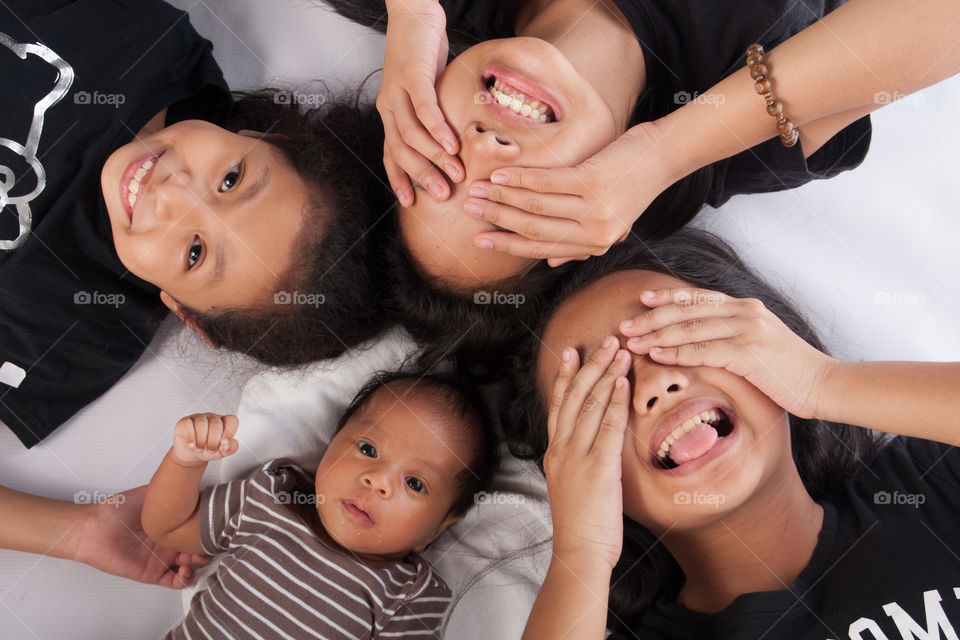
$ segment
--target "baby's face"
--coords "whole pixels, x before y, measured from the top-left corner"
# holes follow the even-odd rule
[[[458,493],[455,478],[473,459],[465,438],[450,436],[449,417],[432,408],[420,391],[394,383],[378,389],[333,438],[318,467],[316,474],[317,510],[324,529],[336,543],[355,554],[386,558],[397,558],[422,549],[460,517],[448,513]]]

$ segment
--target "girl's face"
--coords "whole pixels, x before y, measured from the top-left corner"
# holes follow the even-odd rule
[[[439,106],[461,142],[460,158],[467,174],[464,182],[451,186],[451,198],[441,203],[420,188],[414,206],[399,208],[399,223],[404,242],[425,273],[441,279],[445,286],[464,293],[482,285],[496,282],[520,272],[531,260],[474,248],[473,239],[477,233],[493,230],[494,226],[465,214],[463,207],[469,185],[476,180],[487,180],[494,169],[511,166],[554,167],[573,166],[599,151],[622,133],[609,104],[558,49],[538,38],[520,37],[483,42],[467,50],[448,65],[436,85]],[[526,95],[528,107],[538,100],[541,110],[549,106],[547,123],[500,105],[493,96],[501,91]]]
[[[632,400],[623,451],[624,513],[658,535],[670,530],[678,532],[716,522],[778,484],[775,479],[795,467],[791,454],[788,414],[746,380],[723,369],[707,367],[688,368],[658,364],[647,357],[634,355],[630,374]],[[642,290],[688,286],[674,277],[648,271],[634,270],[616,272],[600,279],[563,302],[548,324],[537,359],[537,377],[542,398],[548,399],[564,347],[576,347],[583,363],[607,335],[619,335],[619,323],[646,310],[639,300]],[[705,454],[668,470],[658,461],[657,452],[664,440],[687,420],[710,411],[723,412],[716,431],[721,436]]]
[[[295,172],[268,143],[252,134],[237,134],[201,120],[184,121],[137,139],[114,152],[105,164],[100,178],[117,254],[130,272],[160,288],[182,304],[203,311],[219,308],[251,306],[261,303],[274,288],[290,262],[290,252],[300,228],[308,201],[306,187]]]

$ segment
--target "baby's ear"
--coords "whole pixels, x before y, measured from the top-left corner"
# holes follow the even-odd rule
[[[160,291],[161,302],[169,309],[189,328],[199,335],[212,347],[216,349],[220,348],[218,344],[207,334],[199,327],[195,316],[187,311],[171,296],[164,291]]]
[[[414,552],[419,553],[440,536],[450,525],[463,518],[465,514],[456,514],[450,513],[438,527],[430,538],[421,545],[419,545],[413,549]]]

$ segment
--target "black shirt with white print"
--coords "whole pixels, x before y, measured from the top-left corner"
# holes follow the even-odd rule
[[[128,273],[116,255],[100,185],[101,167],[112,152],[127,143],[153,116],[168,107],[167,124],[194,117],[221,124],[228,114],[232,100],[211,53],[212,46],[194,31],[185,13],[156,0],[7,0],[0,8],[0,208],[0,418],[26,446],[33,446],[120,379],[142,354],[165,314],[156,288]]]
[[[618,640],[632,638],[655,640],[956,640],[960,631],[960,545],[957,537],[960,530],[960,449],[931,441],[898,437],[869,468],[864,468],[837,494],[824,503],[824,523],[811,560],[788,589],[740,595],[724,610],[715,614],[695,613],[675,603],[659,602],[630,633],[613,636]]]

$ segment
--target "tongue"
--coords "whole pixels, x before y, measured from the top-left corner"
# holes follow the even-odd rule
[[[718,439],[718,433],[713,427],[705,423],[701,423],[672,444],[669,453],[670,458],[678,465],[699,458],[708,452],[714,445]]]

